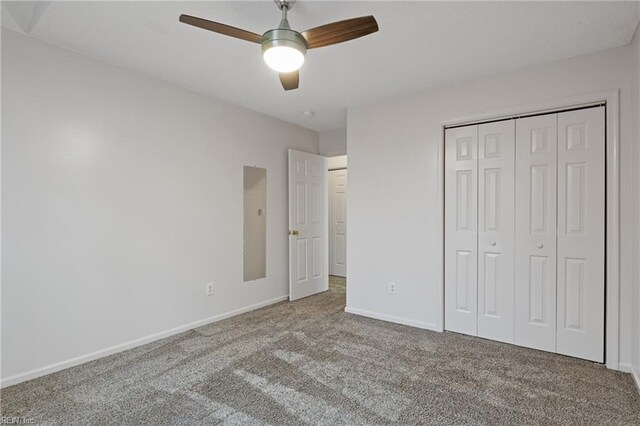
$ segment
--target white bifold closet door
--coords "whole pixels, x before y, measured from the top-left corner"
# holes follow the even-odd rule
[[[557,265],[557,352],[599,362],[604,362],[605,258],[605,140],[604,107],[597,107],[558,114],[558,214]]]
[[[514,208],[514,169],[515,141],[514,120],[478,125],[479,138],[478,167],[478,336],[510,343],[514,343]]]
[[[477,335],[477,279],[478,275],[477,260],[477,180],[478,170],[477,151],[478,130],[477,126],[446,129],[445,146],[446,175],[445,181],[445,325],[447,330],[473,335]]]
[[[481,125],[448,129],[446,153],[447,171],[445,197],[447,215],[445,221],[447,238],[445,242],[446,260],[445,280],[446,328],[450,330],[512,343],[514,339],[513,271],[514,233],[514,125],[512,120]]]
[[[517,159],[516,170],[516,308],[515,344],[601,362],[604,362],[604,328],[605,168],[605,148],[604,107],[592,108],[516,120]]]
[[[600,362],[604,362],[605,256],[605,107],[595,107],[565,112],[456,128],[445,130],[445,329]]]
[[[515,326],[515,343],[519,345],[554,352],[556,347],[556,220],[557,211],[556,200],[557,176],[557,114],[525,118],[516,120],[516,217],[515,300],[516,309]]]

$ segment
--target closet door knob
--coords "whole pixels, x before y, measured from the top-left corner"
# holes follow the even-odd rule
[[[537,245],[536,243],[536,247],[540,249],[543,248],[543,244],[542,243],[538,243]]]
[[[495,246],[497,244],[495,243],[497,242],[494,241],[490,242],[491,247],[492,246]]]

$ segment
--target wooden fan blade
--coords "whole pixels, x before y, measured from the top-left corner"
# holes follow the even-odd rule
[[[288,73],[279,73],[279,77],[283,87],[285,91],[297,89],[299,85],[299,71],[295,71]]]
[[[180,22],[211,31],[236,38],[256,43],[262,43],[262,36],[258,34],[223,24],[196,17],[182,14],[179,19]]]
[[[378,31],[379,29],[377,22],[373,16],[365,16],[332,23],[304,31],[300,34],[306,39],[309,49],[327,46],[344,42],[358,38]]]

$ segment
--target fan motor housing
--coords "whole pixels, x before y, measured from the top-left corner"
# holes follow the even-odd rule
[[[299,51],[304,55],[306,55],[307,43],[303,36],[299,33],[293,30],[285,28],[279,28],[270,30],[263,34],[262,49],[263,53],[272,47],[281,46],[291,47]]]

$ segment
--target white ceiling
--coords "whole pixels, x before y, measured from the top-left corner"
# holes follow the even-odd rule
[[[628,44],[640,19],[639,2],[438,2],[298,1],[289,15],[293,29],[302,30],[337,20],[373,14],[381,27],[378,33],[343,44],[309,51],[301,73],[300,89],[284,93],[276,74],[263,63],[259,45],[223,36],[179,23],[178,15],[186,13],[261,33],[278,25],[280,14],[271,0],[254,2],[176,2],[154,1],[132,2],[40,2],[38,7],[28,3],[3,2],[2,26],[78,51],[93,57],[156,77],[213,97],[320,131],[346,126],[346,108],[375,99],[461,80],[522,68]],[[314,117],[304,118],[301,113],[307,110],[315,111]]]

